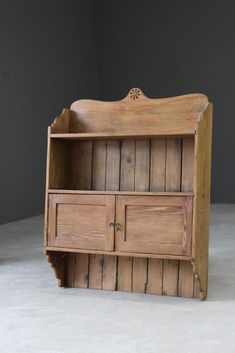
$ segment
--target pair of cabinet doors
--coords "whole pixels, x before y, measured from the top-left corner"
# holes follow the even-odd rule
[[[49,194],[49,207],[48,234],[47,245],[52,247],[120,252],[151,254],[191,255],[192,223],[192,196],[151,196],[88,194]]]
[[[192,197],[188,196],[147,196],[75,194],[49,194],[49,201],[48,237],[47,245],[52,247],[121,252],[151,254],[191,255],[192,221]]]

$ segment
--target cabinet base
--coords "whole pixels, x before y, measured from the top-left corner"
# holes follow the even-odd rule
[[[206,299],[206,293],[200,290],[200,279],[194,273],[194,268],[190,261],[178,260],[164,260],[151,258],[142,258],[104,255],[77,253],[70,253],[47,251],[48,262],[51,263],[58,281],[58,285],[63,287],[84,288],[144,293],[151,294],[183,297],[188,298],[197,298],[201,300]]]

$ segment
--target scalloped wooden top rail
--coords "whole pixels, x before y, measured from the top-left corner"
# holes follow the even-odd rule
[[[104,133],[116,136],[120,134],[125,136],[134,135],[180,135],[194,134],[197,129],[200,120],[208,105],[208,100],[206,96],[202,94],[191,94],[174,97],[158,99],[154,99],[146,97],[139,88],[132,88],[126,97],[119,101],[106,102],[102,101],[82,99],[74,102],[69,109],[65,109],[61,115],[57,118],[51,126],[51,133],[84,133],[95,134]]]

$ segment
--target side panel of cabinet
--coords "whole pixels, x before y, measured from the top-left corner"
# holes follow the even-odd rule
[[[117,251],[147,253],[183,255],[191,255],[192,215],[192,197],[142,196],[118,196],[116,203],[116,221],[118,225],[117,230],[115,247]]]
[[[110,224],[114,223],[115,201],[115,197],[111,195],[106,196],[102,195],[79,195],[51,194],[49,197],[49,216],[48,239],[48,246],[64,247],[68,247],[80,249],[103,250],[112,251],[114,242],[114,229]]]

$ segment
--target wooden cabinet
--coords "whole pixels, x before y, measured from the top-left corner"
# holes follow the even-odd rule
[[[58,117],[48,129],[47,174],[45,221],[45,252],[54,269],[60,286],[75,287],[130,291],[205,299],[207,294],[210,185],[211,139],[212,123],[212,105],[204,95],[197,94],[161,99],[149,99],[137,88],[133,88],[123,100],[115,102],[105,102],[90,100],[80,100],[75,102]]]
[[[104,195],[83,195],[49,194],[49,203],[48,246],[63,247],[78,249],[114,251],[120,252],[156,254],[183,255],[191,256],[192,220],[192,197],[186,196],[182,197],[170,196],[126,196]]]

